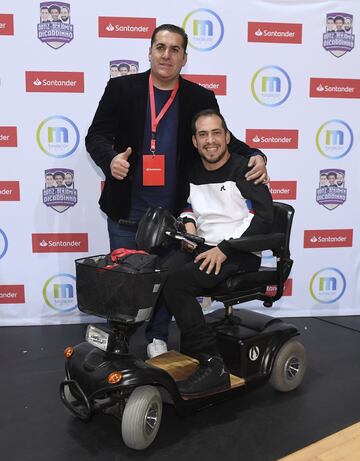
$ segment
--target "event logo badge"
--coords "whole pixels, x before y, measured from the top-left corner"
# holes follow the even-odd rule
[[[318,130],[316,136],[316,146],[321,155],[331,159],[338,159],[343,157],[348,154],[352,147],[354,136],[351,128],[345,121],[335,119],[325,122]]]
[[[353,229],[322,229],[320,230],[304,230],[304,248],[322,248],[345,247],[353,247]]]
[[[0,181],[0,201],[20,201],[20,185],[19,181]]]
[[[37,142],[41,150],[47,155],[57,158],[63,158],[72,155],[76,150],[79,144],[80,138],[79,130],[73,121],[66,117],[57,115],[46,118],[42,121],[39,126],[36,134]]]
[[[114,78],[122,76],[134,74],[138,73],[139,69],[139,62],[137,61],[125,59],[121,59],[119,60],[114,60],[110,61],[109,66],[110,78]]]
[[[326,31],[323,35],[323,46],[325,50],[330,52],[334,57],[340,57],[349,52],[354,48],[355,35],[352,33],[353,29],[353,15],[346,13],[328,13],[326,16]]]
[[[45,187],[42,194],[43,198],[43,202],[46,206],[51,208],[60,213],[64,212],[77,204],[78,198],[77,190],[74,186],[74,171],[66,168],[54,168],[45,170]]]
[[[226,95],[227,91],[227,75],[202,75],[186,74],[182,74],[182,78],[183,77],[188,80],[198,84],[203,87],[207,89],[211,90],[217,95]]]
[[[263,105],[270,107],[275,107],[284,103],[289,97],[291,90],[291,81],[289,76],[285,70],[278,66],[268,65],[258,70],[254,75],[252,79],[251,86],[252,94],[256,101]]]
[[[9,126],[0,126],[0,148],[3,147],[17,147],[17,127]]]
[[[37,31],[38,39],[54,49],[58,49],[73,40],[74,36],[74,27],[71,23],[70,16],[70,4],[56,1],[57,2],[44,2],[40,3],[40,22],[37,26]]]
[[[199,8],[189,13],[185,18],[182,25],[183,28],[186,32],[189,38],[189,46],[198,51],[210,51],[217,47],[222,41],[224,34],[224,26],[222,21],[218,14],[209,9],[203,8]]]
[[[246,129],[246,143],[253,147],[259,148],[276,149],[298,149],[298,130],[284,129]]]
[[[43,289],[43,296],[46,304],[51,308],[57,311],[68,312],[75,310],[77,308],[76,289],[76,279],[73,275],[65,273],[60,273],[48,279],[45,283]]]
[[[0,14],[0,35],[13,36],[14,34],[14,18],[13,14]]]
[[[99,37],[106,38],[151,38],[153,32],[156,27],[156,18],[121,17],[98,17],[98,33]]]
[[[8,247],[8,240],[6,235],[4,231],[0,228],[0,259],[2,259],[5,255],[7,251]]]
[[[0,304],[14,304],[25,303],[25,292],[24,285],[0,285]]]
[[[319,186],[316,190],[316,200],[318,204],[324,206],[327,210],[332,210],[343,204],[346,200],[347,196],[347,190],[345,186],[345,170],[332,168],[333,169],[326,169],[320,170],[319,177]]]
[[[336,268],[332,267],[328,267],[320,270],[313,275],[310,281],[310,291],[312,298],[321,303],[328,304],[333,303],[340,299],[344,293],[346,288],[346,280],[344,276],[341,271]]]
[[[302,44],[302,24],[284,23],[256,22],[248,22],[248,42],[279,43]]]

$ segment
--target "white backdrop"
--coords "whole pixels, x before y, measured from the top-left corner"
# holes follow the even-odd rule
[[[250,0],[243,2],[225,2],[220,0],[169,2],[164,0],[127,2],[108,0],[84,7],[84,1],[44,2],[15,0],[2,0],[0,8],[0,157],[0,325],[71,323],[89,320],[77,310],[74,259],[85,255],[107,253],[108,245],[105,217],[97,207],[103,173],[93,165],[84,147],[84,137],[110,74],[110,63],[138,64],[139,72],[148,69],[147,53],[153,28],[161,23],[173,23],[184,26],[189,35],[189,59],[183,74],[215,91],[221,108],[233,133],[250,144],[261,148],[267,155],[273,198],[293,205],[296,210],[291,246],[294,265],[285,296],[268,312],[273,315],[290,316],[342,315],[359,314],[359,222],[358,201],[359,139],[360,57],[356,37],[359,32],[360,4],[357,0],[340,1]],[[40,18],[40,9],[52,7],[52,16]],[[264,263],[272,265],[272,258],[265,254]],[[252,303],[257,309],[264,310],[261,303]],[[66,187],[58,186],[65,179]]]

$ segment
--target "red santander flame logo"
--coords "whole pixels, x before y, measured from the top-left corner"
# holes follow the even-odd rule
[[[310,78],[310,97],[325,98],[360,98],[360,79],[348,79],[326,78]]]
[[[25,292],[24,285],[0,285],[0,304],[10,304],[25,303]]]
[[[108,38],[151,38],[152,33],[156,26],[156,18],[145,18],[123,17],[98,17],[98,27],[99,37]]]
[[[227,95],[227,79],[226,75],[203,75],[187,74],[183,74],[182,77],[200,85],[207,89],[211,90],[217,95]]]
[[[298,140],[299,134],[297,129],[246,129],[246,143],[253,147],[271,149],[298,149]]]
[[[32,234],[32,249],[33,253],[52,253],[75,252],[88,252],[88,233],[71,233],[67,234],[63,233],[52,234],[48,233],[39,233],[37,234]]]
[[[248,22],[248,42],[260,42],[300,44],[302,43],[302,24],[284,23],[258,22]]]
[[[319,248],[342,247],[353,247],[353,229],[329,229],[327,230],[304,230],[304,248]]]
[[[270,181],[270,192],[272,196],[273,200],[295,200],[297,196],[297,181]]]
[[[43,71],[26,71],[25,74],[26,88],[26,92],[40,92],[63,93],[84,93],[84,72],[65,72]]]

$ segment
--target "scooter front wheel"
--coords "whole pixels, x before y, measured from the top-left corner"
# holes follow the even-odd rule
[[[162,401],[160,393],[156,387],[148,385],[135,388],[128,399],[125,406],[122,418],[122,435],[124,443],[129,447],[133,449],[140,450],[147,448],[154,440],[158,432],[160,426],[162,414]]]

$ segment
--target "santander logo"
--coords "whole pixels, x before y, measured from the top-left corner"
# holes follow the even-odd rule
[[[152,33],[156,26],[156,18],[145,18],[123,17],[98,17],[98,31],[99,37],[110,38],[151,38]]]
[[[0,285],[0,304],[8,304],[25,303],[25,294],[24,285]]]
[[[353,229],[330,229],[328,230],[304,230],[304,248],[318,248],[341,247],[353,247]]]
[[[25,74],[26,88],[26,92],[53,92],[62,93],[84,93],[84,72],[64,72],[42,71],[26,71]]]
[[[335,98],[360,98],[360,79],[348,79],[326,78],[310,78],[310,97]]]
[[[75,252],[88,252],[88,233],[71,233],[67,234],[63,233],[54,234],[44,233],[39,234],[32,234],[32,249],[33,253],[52,253]]]
[[[246,143],[252,147],[272,149],[298,149],[298,138],[299,134],[297,129],[246,129]]]
[[[302,24],[284,23],[258,22],[248,22],[248,42],[260,42],[300,44],[302,43]]]
[[[198,84],[203,87],[207,89],[211,90],[217,95],[226,95],[227,89],[227,75],[200,75],[188,74],[184,74],[181,76],[188,80]]]
[[[0,14],[0,35],[5,35],[10,36],[14,35],[14,18],[13,14]]]
[[[0,201],[20,201],[20,190],[19,181],[0,181]]]
[[[17,127],[6,127],[0,126],[0,148],[3,147],[17,147]]]
[[[284,285],[283,297],[284,296],[292,296],[293,283],[293,279],[289,278],[290,279],[287,279]],[[267,287],[266,295],[274,295],[275,297],[276,291],[276,286],[275,286],[272,285]]]
[[[297,196],[297,181],[270,181],[269,187],[273,200],[295,200]]]

